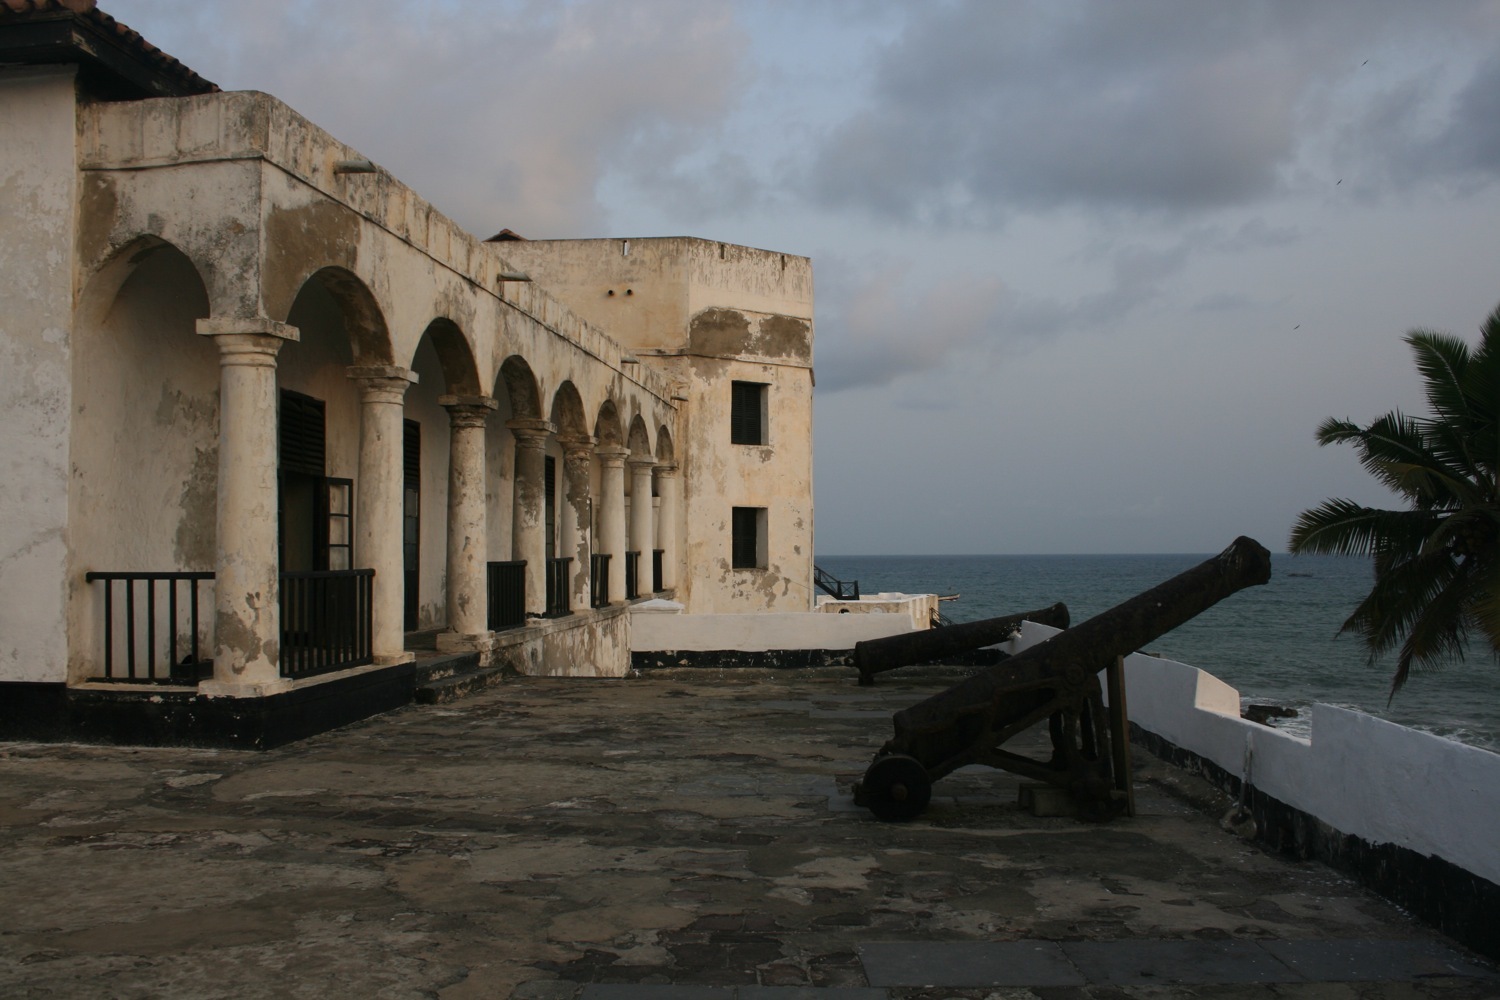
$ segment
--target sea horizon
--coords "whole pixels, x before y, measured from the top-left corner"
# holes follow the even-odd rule
[[[1269,704],[1295,709],[1299,715],[1277,726],[1302,737],[1309,734],[1311,704],[1324,703],[1344,707],[1489,750],[1500,751],[1500,668],[1483,652],[1443,669],[1417,672],[1388,703],[1394,656],[1378,659],[1372,667],[1360,638],[1339,628],[1370,587],[1373,567],[1368,557],[1272,553],[1272,576],[1267,585],[1247,587],[1147,645],[1146,650],[1203,669],[1238,690],[1243,704]],[[1163,582],[1217,553],[1072,553],[967,555],[818,555],[815,564],[838,579],[858,582],[862,593],[890,592],[925,593],[959,597],[940,606],[944,616],[959,623],[1065,603],[1075,625]]]

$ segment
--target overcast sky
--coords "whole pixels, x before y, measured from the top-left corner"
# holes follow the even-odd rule
[[[1400,336],[1419,325],[1474,338],[1500,291],[1500,0],[1203,3],[1199,0],[910,0],[597,0],[569,3],[492,0],[100,0],[104,9],[224,88],[268,91],[381,164],[478,237],[509,227],[532,238],[691,235],[811,256],[817,281],[815,479],[819,554],[1214,552],[1244,533],[1281,552],[1295,514],[1332,494],[1386,504],[1348,449],[1318,449],[1313,430],[1328,415],[1365,422],[1390,409],[1423,410],[1420,385]]]

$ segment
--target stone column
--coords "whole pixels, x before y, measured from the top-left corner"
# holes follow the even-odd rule
[[[361,430],[355,516],[356,564],[375,570],[372,599],[373,653],[376,664],[386,665],[410,662],[414,657],[404,649],[404,612],[405,578],[402,540],[404,483],[403,460],[403,403],[406,390],[417,381],[417,374],[398,366],[355,366],[347,369],[347,375],[358,383],[361,393]]]
[[[639,553],[637,567],[637,590],[641,595],[651,592],[652,551],[654,547],[652,488],[652,470],[656,462],[650,457],[631,457],[629,461],[631,481],[631,494],[629,536],[629,548]]]
[[[438,400],[449,412],[451,438],[449,467],[446,598],[448,629],[436,638],[441,651],[478,651],[486,661],[494,643],[487,619],[485,472],[485,430],[487,417],[498,405],[489,397],[443,395]]]
[[[592,506],[590,490],[590,466],[592,455],[593,438],[585,437],[564,439],[563,479],[565,492],[564,501],[560,506],[559,537],[560,555],[572,558],[570,587],[571,603],[574,610],[588,609],[590,602],[590,575],[592,519]]]
[[[517,448],[514,482],[513,525],[513,559],[526,560],[525,577],[525,606],[528,615],[540,615],[545,612],[546,602],[545,584],[546,578],[544,469],[546,441],[553,428],[548,421],[535,419],[511,419],[506,425],[515,437]]]
[[[600,483],[598,548],[601,553],[609,555],[609,595],[612,603],[623,603],[625,599],[625,578],[626,522],[624,504],[624,462],[629,453],[628,449],[615,445],[597,447],[596,452],[600,462]]]
[[[679,540],[679,527],[681,496],[681,481],[678,475],[678,466],[674,464],[662,464],[655,469],[660,499],[659,531],[660,547],[663,551],[662,586],[664,590],[673,590],[678,586],[679,572],[678,561],[680,557]]]
[[[280,623],[278,547],[278,460],[276,356],[283,343],[299,339],[296,328],[262,318],[246,319],[198,319],[197,333],[216,338],[221,367],[216,525],[214,678],[199,685],[200,692],[209,696],[259,697],[290,689],[293,682],[280,676]]]

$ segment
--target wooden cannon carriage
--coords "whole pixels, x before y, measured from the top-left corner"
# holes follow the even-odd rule
[[[1270,576],[1270,553],[1255,541],[1241,536],[1222,553],[1123,603],[981,672],[893,716],[895,735],[878,752],[855,790],[855,800],[883,820],[908,820],[922,813],[930,800],[933,781],[975,762],[1067,789],[1082,817],[1103,820],[1125,810],[1129,786],[1123,684],[1118,668],[1119,660],[1247,586],[1267,583]],[[1051,760],[1040,761],[1002,748],[1007,741],[1045,719],[1049,720],[1053,751]],[[1113,666],[1109,715],[1105,712],[1098,674]]]

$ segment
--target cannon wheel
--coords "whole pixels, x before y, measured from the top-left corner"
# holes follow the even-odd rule
[[[922,764],[915,757],[899,754],[891,754],[878,757],[867,770],[861,784],[867,806],[876,817],[884,821],[905,821],[916,817],[928,806],[931,796],[932,782]]]

